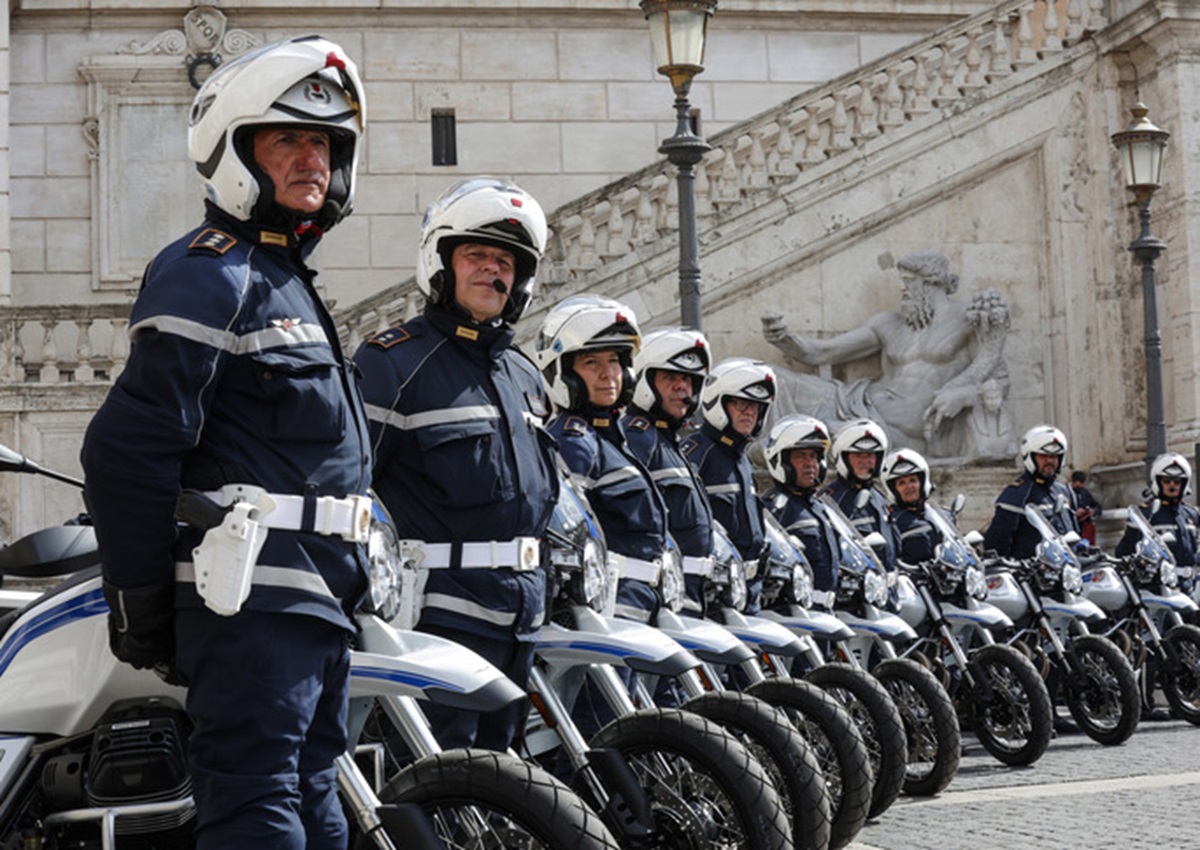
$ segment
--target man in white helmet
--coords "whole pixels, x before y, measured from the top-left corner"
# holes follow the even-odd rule
[[[389,510],[426,579],[416,629],[452,639],[478,652],[523,687],[532,666],[534,644],[543,616],[546,587],[539,542],[551,518],[559,490],[555,461],[543,424],[551,409],[535,365],[513,346],[514,326],[531,299],[548,229],[542,209],[532,197],[511,182],[483,176],[455,183],[428,207],[423,224],[416,282],[426,297],[425,313],[366,341],[355,355],[369,416],[374,458],[374,489]],[[430,707],[426,712],[443,747],[509,748],[524,718],[522,705],[490,713]]]
[[[669,531],[681,549],[687,594],[684,608],[703,614],[703,578],[711,573],[713,542],[713,518],[704,485],[680,451],[680,429],[698,407],[701,386],[710,366],[711,350],[703,333],[689,328],[672,328],[655,331],[646,335],[633,363],[636,379],[628,411],[622,423],[629,449],[648,469],[666,504]]]
[[[984,535],[984,548],[1006,557],[1027,558],[1032,556],[1042,536],[1024,517],[1025,504],[1034,504],[1054,529],[1062,535],[1070,531],[1079,532],[1073,498],[1068,487],[1057,479],[1069,445],[1063,432],[1054,426],[1043,424],[1032,428],[1023,435],[1020,447],[1020,458],[1023,468],[1022,474],[1002,491],[996,499],[994,516]]]
[[[1191,466],[1183,456],[1173,451],[1157,456],[1151,464],[1149,475],[1149,500],[1138,507],[1154,529],[1166,538],[1177,567],[1183,571],[1181,586],[1185,592],[1191,592],[1192,585],[1191,569],[1195,567],[1200,546],[1198,531],[1200,527],[1200,511],[1185,502],[1184,498],[1190,490]],[[1118,556],[1132,555],[1142,534],[1135,526],[1128,524],[1115,550]]]
[[[760,431],[775,394],[775,374],[768,365],[758,360],[738,357],[724,359],[712,369],[702,387],[700,408],[704,420],[699,431],[684,441],[680,449],[704,483],[714,518],[721,523],[744,560],[753,561],[762,556],[766,543],[762,514],[763,506],[755,487],[752,464],[746,451]],[[754,614],[758,604],[760,577],[749,583],[750,597],[747,610]]]
[[[134,667],[153,668],[188,684],[187,709],[194,723],[187,759],[196,806],[197,848],[344,848],[348,839],[332,761],[345,751],[351,616],[368,587],[365,542],[370,472],[366,421],[353,374],[305,260],[321,236],[350,212],[366,107],[356,67],[336,44],[313,35],[270,45],[217,68],[197,94],[190,113],[188,151],[204,181],[207,196],[205,222],[159,253],[147,268],[130,320],[131,351],[126,366],[88,428],[82,452],[87,498],[102,556],[111,650]],[[225,552],[229,523],[250,530],[244,550]]]

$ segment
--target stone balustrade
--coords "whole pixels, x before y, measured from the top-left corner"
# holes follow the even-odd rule
[[[757,197],[828,163],[849,162],[876,138],[916,131],[923,123],[957,111],[982,98],[1001,81],[1043,63],[1107,25],[1108,0],[1008,0],[981,14],[959,21],[910,46],[787,101],[779,106],[709,138],[713,148],[695,170],[696,210],[702,232]],[[595,270],[673,234],[677,220],[677,185],[671,165],[664,160],[560,207],[550,218],[552,237],[540,275],[542,290],[561,298],[592,281]],[[339,333],[350,351],[373,333],[412,315],[421,299],[411,279],[338,313]]]
[[[35,384],[110,383],[123,367],[128,353],[127,333],[129,304],[105,304],[90,306],[37,306],[14,308],[0,308],[0,384],[12,386]]]

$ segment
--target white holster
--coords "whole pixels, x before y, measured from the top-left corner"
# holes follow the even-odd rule
[[[258,517],[273,510],[274,502],[262,488],[248,487],[243,498],[231,505],[221,524],[208,530],[198,547],[193,550],[197,591],[204,600],[207,607],[222,616],[231,616],[239,611],[250,593],[254,567],[270,530],[258,522]]]

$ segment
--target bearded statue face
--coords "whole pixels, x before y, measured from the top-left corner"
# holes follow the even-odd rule
[[[932,296],[934,285],[919,274],[902,270],[901,275],[904,286],[900,307],[901,316],[912,329],[922,329],[929,325],[935,310],[935,306]]]

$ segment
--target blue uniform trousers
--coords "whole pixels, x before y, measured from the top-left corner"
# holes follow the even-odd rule
[[[205,609],[181,609],[176,613],[177,666],[189,683],[187,709],[195,724],[189,747],[189,765],[199,817],[196,832],[198,850],[345,850],[348,838],[347,826],[338,796],[334,758],[345,752],[350,636],[344,629],[314,617],[246,610],[226,618]]]

